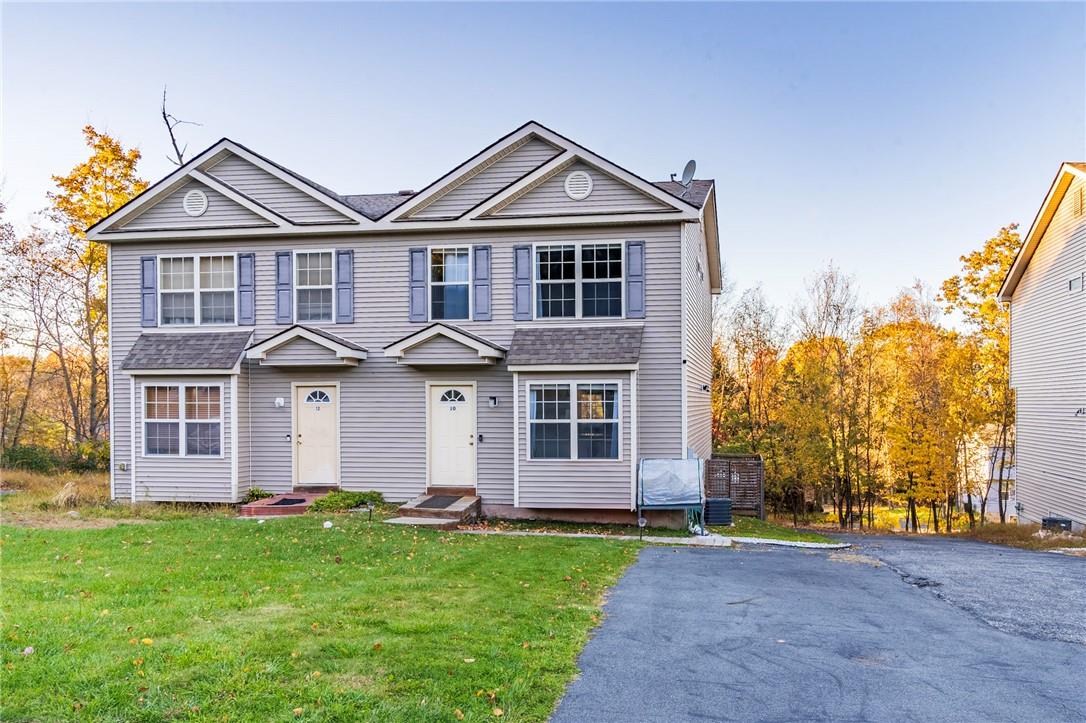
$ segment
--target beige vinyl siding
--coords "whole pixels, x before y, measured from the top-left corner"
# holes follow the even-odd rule
[[[669,206],[582,162],[576,162],[543,182],[494,214],[501,217],[589,213],[669,210]],[[587,198],[578,201],[570,199],[565,192],[565,178],[574,171],[586,171],[593,180],[593,190]]]
[[[520,418],[519,423],[519,508],[572,508],[631,509],[631,501],[633,465],[631,443],[630,374],[622,372],[579,372],[572,371],[542,374],[530,373],[519,373]],[[621,443],[620,460],[552,460],[528,459],[529,439],[528,387],[533,383],[560,382],[618,382],[620,386],[620,423]],[[572,437],[571,444],[576,445],[576,437]],[[576,404],[574,395],[571,403]]]
[[[1086,181],[1075,178],[1041,240],[1014,293],[1011,304],[1011,375],[1017,398],[1016,451],[1017,496],[1024,519],[1035,521],[1047,515],[1067,516],[1080,525],[1086,525],[1086,416],[1075,411],[1086,407],[1086,291],[1069,292],[1068,281],[1086,271],[1086,216],[1074,216],[1072,196]]]
[[[485,360],[481,358],[476,350],[467,347],[456,341],[444,336],[436,336],[405,351],[400,361],[404,364],[435,364],[458,365],[479,365],[486,364]],[[457,324],[457,321],[448,321],[447,324]]]
[[[136,501],[179,501],[232,502],[231,459],[232,450],[230,408],[232,398],[229,376],[138,376],[136,382],[136,414],[135,437],[136,459]],[[222,417],[222,457],[185,456],[144,456],[143,443],[144,429],[143,386],[167,386],[177,384],[222,385],[221,409]],[[182,423],[179,442],[184,445],[185,435]]]
[[[545,141],[532,137],[523,144],[507,154],[484,164],[481,170],[469,177],[421,210],[410,217],[420,219],[457,217],[558,155],[559,150]]]
[[[286,343],[267,352],[261,364],[266,366],[279,365],[287,366],[312,365],[343,365],[344,361],[338,357],[335,352],[322,345],[308,339],[298,337]]]
[[[189,181],[162,199],[123,224],[122,230],[177,229],[246,226],[270,226],[274,225],[266,219],[238,204],[216,191],[196,181]],[[182,207],[184,196],[193,189],[203,191],[208,199],[208,208],[202,215],[194,217],[187,214]]]
[[[256,342],[286,329],[275,323],[274,267],[276,250],[335,248],[354,248],[354,324],[327,324],[329,331],[370,349],[369,356],[355,367],[305,369],[261,367],[256,361],[245,362],[251,374],[239,407],[251,410],[249,470],[241,470],[240,478],[273,492],[291,488],[290,381],[339,381],[341,385],[341,444],[343,485],[349,489],[377,489],[393,500],[405,500],[423,491],[426,484],[425,381],[478,381],[478,430],[485,438],[478,446],[479,492],[489,504],[513,504],[512,376],[503,365],[449,370],[417,369],[383,356],[383,347],[427,326],[408,321],[408,248],[430,245],[490,244],[492,248],[492,321],[448,322],[507,349],[517,323],[513,321],[513,247],[523,243],[645,240],[646,250],[646,317],[638,383],[641,454],[652,457],[681,457],[680,225],[676,223],[580,230],[563,229],[378,236],[290,239],[248,239],[120,244],[114,246],[114,389],[118,428],[128,424],[126,393],[129,377],[118,368],[141,331],[139,324],[139,257],[145,253],[256,252]],[[558,324],[607,325],[615,321],[518,322],[526,325]],[[130,451],[119,435],[115,459],[124,461]],[[498,397],[498,407],[490,408],[486,403],[488,396]],[[274,407],[276,396],[287,400],[284,408]]]
[[[684,294],[687,302],[684,308],[686,389],[687,445],[698,457],[705,459],[712,455],[711,394],[704,390],[705,385],[710,385],[712,377],[712,297],[709,286],[708,263],[702,227],[700,223],[683,224],[683,255]]]
[[[267,207],[295,222],[306,223],[328,222],[332,223],[348,221],[347,217],[308,194],[237,156],[231,154],[206,170],[208,174],[220,180]]]

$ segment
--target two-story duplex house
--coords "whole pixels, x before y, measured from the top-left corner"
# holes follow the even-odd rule
[[[1010,382],[1016,393],[1016,479],[1018,520],[1038,523],[1046,517],[1070,519],[1075,530],[1086,528],[1086,163],[1063,162],[1031,226],[999,292],[999,300],[1010,303]]]
[[[237,502],[251,485],[279,493],[316,485],[382,492],[389,500],[407,500],[431,488],[474,489],[490,514],[542,511],[573,516],[634,509],[638,459],[710,456],[711,305],[721,280],[714,182],[650,182],[533,121],[503,137],[418,192],[339,195],[226,138],[214,144],[89,230],[88,238],[108,245],[112,445],[111,489],[114,499]]]

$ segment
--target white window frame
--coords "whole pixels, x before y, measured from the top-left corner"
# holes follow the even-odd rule
[[[621,379],[587,379],[561,380],[544,379],[526,381],[524,391],[526,430],[526,460],[531,461],[545,462],[618,463],[623,462],[623,383]],[[616,385],[616,418],[614,422],[617,428],[618,442],[618,456],[614,458],[579,458],[578,451],[577,425],[582,422],[587,423],[599,422],[600,420],[580,419],[577,399],[577,385]],[[536,457],[532,456],[532,442],[531,425],[536,423],[554,424],[566,422],[570,427],[570,458]],[[542,386],[565,386],[570,389],[570,420],[533,420],[532,415],[531,394],[532,388]]]
[[[474,245],[439,244],[428,246],[426,250],[427,298],[426,302],[427,308],[427,320],[441,322],[445,321],[456,322],[473,321],[474,285],[473,281],[474,267]],[[468,277],[466,283],[468,290],[468,314],[466,318],[460,319],[434,318],[432,311],[432,286],[460,285],[462,282],[432,282],[432,251],[458,251],[466,248],[468,255]]]
[[[224,252],[220,253],[184,254],[161,254],[156,257],[157,326],[163,328],[190,328],[196,326],[229,327],[238,326],[239,302],[238,286],[239,280],[236,252]],[[201,318],[201,295],[203,291],[213,292],[232,291],[234,296],[234,322],[203,322]],[[232,288],[214,288],[202,289],[200,283],[200,258],[218,257],[231,258],[234,284]],[[173,293],[192,293],[194,297],[194,320],[192,324],[163,324],[162,311],[162,295]],[[193,259],[193,287],[192,291],[172,290],[162,290],[163,260],[186,259]]]
[[[294,323],[312,325],[334,324],[337,312],[336,293],[337,272],[336,265],[336,255],[334,249],[294,249],[292,255],[292,284],[293,306],[292,310]],[[298,284],[298,254],[323,254],[328,253],[331,258],[331,266],[332,276],[330,285],[308,285],[302,286]],[[300,320],[298,316],[298,292],[303,289],[326,289],[330,289],[332,300],[332,311],[330,320]]]
[[[141,400],[140,415],[142,423],[141,430],[141,456],[148,459],[165,458],[169,459],[182,457],[196,459],[225,459],[225,426],[224,411],[226,404],[224,384],[220,382],[191,382],[185,383],[175,382],[149,381],[141,384]],[[217,387],[219,391],[219,414],[218,418],[198,419],[188,419],[186,415],[186,389],[192,387]],[[219,455],[187,454],[187,441],[186,426],[187,422],[200,423],[219,423]],[[173,419],[147,419],[147,391],[148,387],[176,387],[178,391],[178,417]],[[147,423],[178,423],[178,454],[149,453],[147,449]]]
[[[627,262],[626,255],[627,242],[623,240],[594,240],[592,241],[541,242],[532,244],[532,280],[531,291],[532,319],[548,322],[560,322],[566,320],[606,320],[625,319],[627,312],[625,274]],[[583,278],[582,259],[582,248],[586,246],[619,246],[622,275],[615,279],[607,279],[606,282],[619,282],[621,301],[621,313],[617,316],[583,316],[583,284],[587,281]],[[538,277],[538,250],[543,249],[565,247],[571,246],[575,248],[575,279],[558,282],[541,281]],[[538,312],[538,288],[541,283],[569,283],[571,280],[575,285],[575,316],[541,316]],[[588,283],[595,283],[598,279],[588,279]]]

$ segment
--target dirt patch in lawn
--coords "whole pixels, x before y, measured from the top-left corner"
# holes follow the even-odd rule
[[[0,521],[6,525],[44,529],[103,529],[115,527],[121,525],[136,525],[152,523],[154,520],[138,518],[128,518],[120,519],[114,518],[73,516],[65,513],[39,515],[15,513],[6,513]]]

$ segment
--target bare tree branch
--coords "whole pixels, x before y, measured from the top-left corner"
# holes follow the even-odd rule
[[[184,155],[187,150],[187,143],[183,146],[179,146],[175,131],[177,126],[186,124],[198,126],[203,125],[197,122],[189,121],[180,119],[173,115],[168,113],[166,104],[167,96],[167,90],[164,85],[161,109],[161,115],[168,132],[175,156],[171,157],[167,155],[167,159],[174,164],[179,166],[184,164]]]

